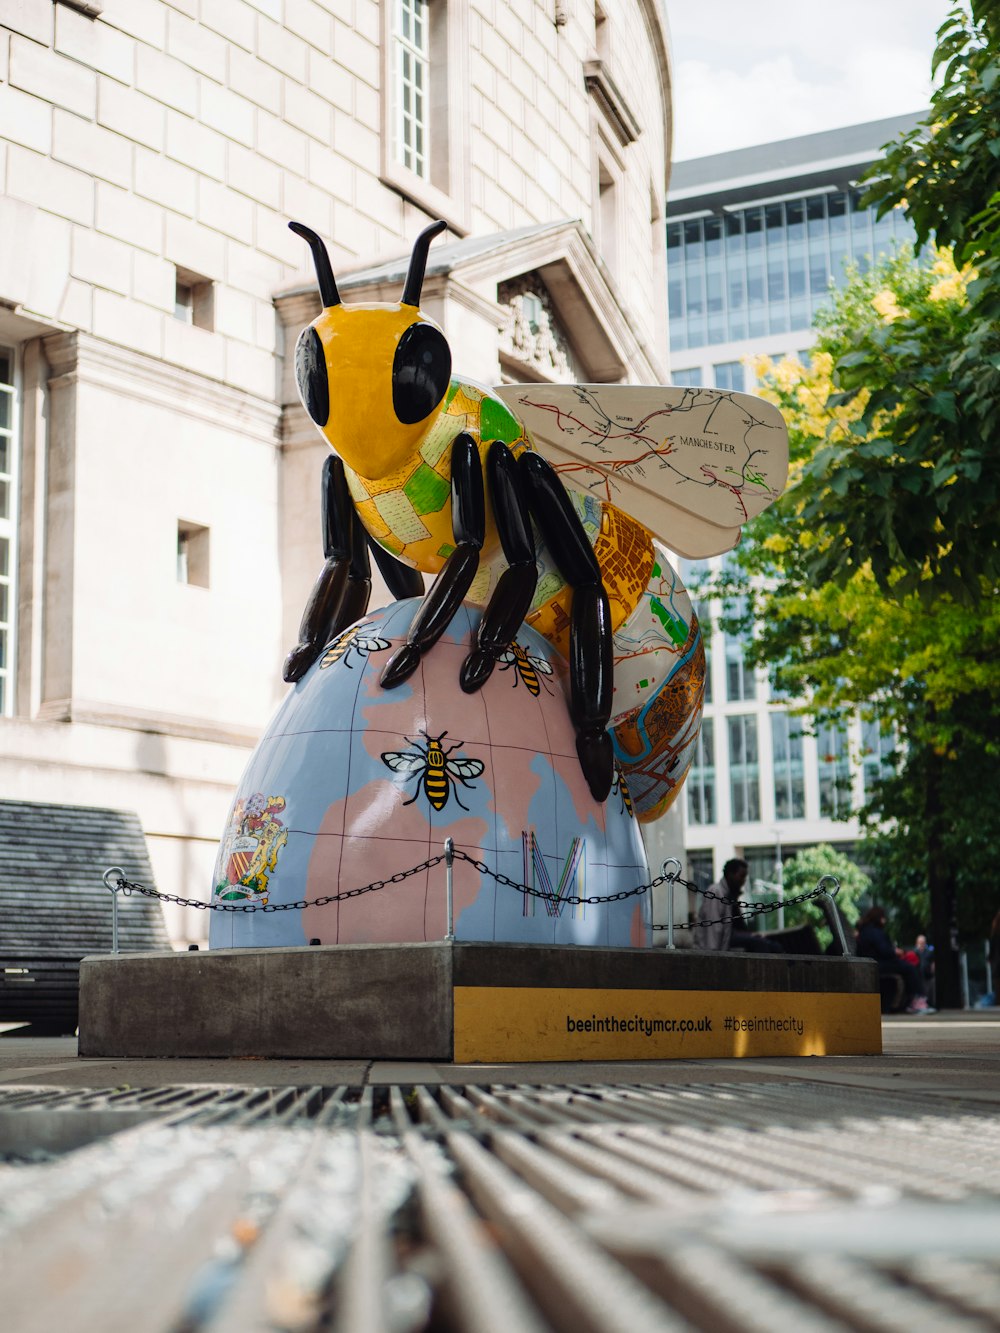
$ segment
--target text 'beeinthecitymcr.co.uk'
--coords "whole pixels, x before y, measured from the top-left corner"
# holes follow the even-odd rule
[[[587,1018],[566,1017],[566,1031],[572,1033],[632,1033],[643,1034],[648,1037],[664,1033],[693,1032],[712,1032],[712,1019],[708,1016],[696,1019],[652,1018],[639,1014],[626,1018],[592,1015]]]

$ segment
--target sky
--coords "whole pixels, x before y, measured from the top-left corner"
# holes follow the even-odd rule
[[[936,30],[953,6],[950,0],[758,0],[665,0],[673,54],[674,96],[674,161],[681,160],[916,111],[926,107],[930,93],[930,64]]]

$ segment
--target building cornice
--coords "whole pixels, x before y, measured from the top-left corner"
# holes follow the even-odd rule
[[[209,423],[240,431],[246,437],[273,446],[277,445],[280,414],[279,404],[200,374],[80,332],[56,333],[44,339],[45,354],[50,368],[48,383],[52,389],[78,383],[91,385]]]

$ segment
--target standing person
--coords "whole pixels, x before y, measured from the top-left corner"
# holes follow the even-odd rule
[[[901,957],[901,952],[892,942],[886,930],[886,913],[881,907],[872,907],[861,919],[858,930],[857,949],[859,955],[874,959],[878,965],[879,975],[897,975],[902,978],[906,1003],[905,1012],[909,1014],[924,1014],[936,1012],[928,1004],[920,970]]]
[[[742,916],[739,910],[740,894],[747,880],[749,868],[748,863],[740,858],[733,858],[724,865],[722,878],[710,887],[709,892],[717,896],[704,899],[700,904],[699,918],[703,923],[696,928],[696,943],[699,948],[713,950],[740,950],[759,953],[783,953],[784,949],[779,942],[765,939],[754,932],[751,920]]]

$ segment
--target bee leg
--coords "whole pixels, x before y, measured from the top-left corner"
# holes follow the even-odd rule
[[[498,659],[510,646],[531,605],[537,582],[537,567],[525,486],[514,455],[503,442],[496,440],[491,445],[486,459],[487,478],[498,534],[508,566],[493,591],[479,627],[476,648],[465,658],[460,675],[461,687],[467,694],[478,690],[490,676]]]
[[[322,486],[322,514],[325,563],[311,592],[299,627],[299,642],[287,656],[283,669],[283,679],[290,683],[299,680],[308,670],[332,635],[337,613],[342,601],[352,559],[353,533],[353,506],[341,460],[330,454],[324,463]]]
[[[380,572],[391,594],[397,601],[415,597],[421,597],[424,593],[423,579],[419,571],[401,563],[393,555],[377,542],[369,538],[370,549]]]
[[[570,713],[577,735],[577,750],[581,765],[594,799],[603,802],[609,794],[614,776],[613,746],[606,729],[610,717],[613,682],[612,629],[609,603],[594,551],[564,487],[550,464],[535,453],[524,453],[518,463],[525,477],[529,506],[555,562],[573,591],[570,627]]]
[[[422,654],[431,648],[447,627],[466,595],[478,569],[480,552],[485,536],[485,502],[482,468],[477,444],[467,432],[461,432],[453,442],[451,457],[451,518],[456,545],[435,578],[409,629],[406,643],[394,653],[384,668],[379,681],[384,688],[391,688],[408,678],[419,664]]]
[[[355,509],[352,514],[352,551],[347,580],[341,602],[336,613],[329,637],[332,637],[356,622],[366,613],[371,595],[371,570],[368,552],[368,541],[366,531]]]

